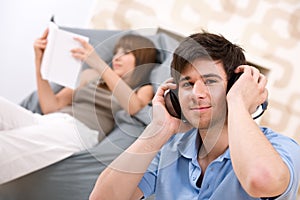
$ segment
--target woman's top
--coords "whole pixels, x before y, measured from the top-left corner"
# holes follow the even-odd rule
[[[66,107],[60,110],[60,112],[67,113],[83,123],[91,129],[99,131],[99,141],[113,129],[115,123],[114,120],[114,115],[117,111],[121,109],[121,107],[118,102],[116,98],[114,98],[111,92],[105,84],[101,84],[100,88],[97,81],[93,81],[83,87],[79,88],[75,90],[72,102],[72,105]]]

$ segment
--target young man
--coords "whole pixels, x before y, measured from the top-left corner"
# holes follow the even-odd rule
[[[183,40],[174,53],[172,64],[172,75],[174,79],[166,81],[158,90],[153,100],[153,120],[137,140],[101,174],[91,195],[91,199],[140,199],[155,194],[156,198],[165,200],[200,199],[221,200],[244,199],[296,199],[296,195],[300,177],[300,148],[298,144],[288,137],[278,134],[267,128],[259,127],[252,118],[251,114],[267,99],[267,92],[266,88],[267,80],[256,68],[246,65],[245,57],[241,48],[233,44],[221,36],[204,32],[192,35]],[[175,89],[178,94],[179,101],[184,120],[177,119],[169,114],[165,106],[164,94],[167,89]],[[231,80],[241,72],[241,76],[232,85]],[[190,125],[194,128],[182,133]]]

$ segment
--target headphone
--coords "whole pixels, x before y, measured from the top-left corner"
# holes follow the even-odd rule
[[[185,119],[182,113],[180,105],[178,98],[178,89],[172,90],[171,89],[166,91],[164,97],[166,108],[170,115],[179,119],[185,120],[183,119]],[[252,118],[255,119],[259,118],[267,109],[268,105],[268,99],[259,106],[254,114],[252,114]],[[243,73],[239,73],[233,75],[228,82],[227,89],[227,93],[229,90],[232,86],[238,79],[241,75]]]

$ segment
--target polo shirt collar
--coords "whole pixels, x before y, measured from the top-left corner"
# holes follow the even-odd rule
[[[187,158],[191,159],[197,155],[198,148],[199,144],[197,144],[197,137],[199,137],[198,134],[198,129],[194,128],[184,134],[182,138],[180,140],[178,146],[178,150],[181,155]]]
[[[184,134],[181,138],[178,144],[178,150],[181,155],[189,159],[193,159],[193,158],[197,157],[199,147],[200,143],[200,137],[198,133],[198,129],[194,128]],[[228,147],[225,152],[216,159],[217,160],[222,161],[225,159],[230,159],[230,151]]]

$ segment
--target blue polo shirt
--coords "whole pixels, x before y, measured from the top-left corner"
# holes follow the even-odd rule
[[[233,170],[230,155],[229,149],[208,165],[202,181],[201,188],[197,187],[196,182],[201,173],[201,169],[197,161],[197,155],[199,144],[197,129],[193,129],[184,134],[175,134],[161,150],[153,160],[147,171],[139,184],[139,188],[143,191],[145,197],[155,194],[156,199],[161,200],[220,200],[245,200],[256,199],[249,196],[241,186]],[[290,182],[288,188],[281,196],[275,199],[296,200],[297,190],[300,178],[300,147],[295,141],[288,137],[278,134],[267,128],[260,128],[273,146],[279,153],[289,169],[291,176]]]

